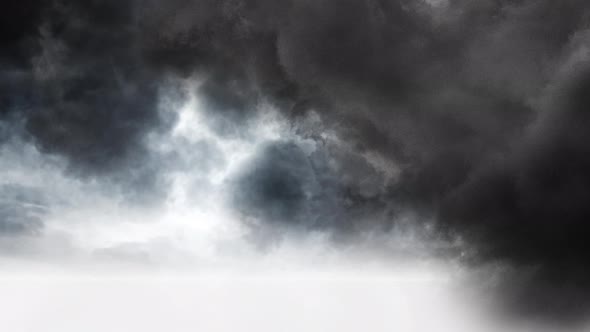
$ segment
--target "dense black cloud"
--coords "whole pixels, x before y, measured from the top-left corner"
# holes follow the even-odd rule
[[[588,56],[590,4],[583,0],[460,0],[438,1],[402,0],[355,0],[333,1],[289,0],[58,1],[20,1],[5,7],[0,25],[0,140],[18,134],[34,142],[43,152],[63,156],[78,176],[104,175],[150,192],[157,184],[158,163],[145,147],[145,135],[170,124],[157,112],[158,90],[166,77],[198,75],[203,82],[198,91],[213,129],[221,135],[236,135],[259,103],[268,102],[283,112],[306,138],[316,140],[318,150],[306,151],[294,141],[268,145],[235,182],[235,208],[264,227],[331,230],[352,237],[366,227],[388,231],[403,209],[436,219],[442,234],[465,239],[471,263],[499,262],[527,272],[527,281],[514,302],[531,309],[531,293],[540,295],[544,314],[559,303],[565,312],[588,308],[587,269],[590,265],[587,245],[590,190],[590,141],[588,136]],[[303,120],[317,113],[320,124],[310,135]],[[341,146],[323,140],[322,132],[334,133]]]
[[[586,110],[590,93],[590,77],[584,72],[578,77],[558,88],[557,100],[550,103],[528,135],[507,159],[492,161],[445,197],[442,209],[442,220],[478,246],[478,260],[507,260],[520,266],[532,269],[524,280],[519,276],[512,276],[509,281],[517,283],[519,287],[506,283],[513,304],[520,304],[514,294],[522,295],[525,306],[521,310],[539,309],[545,315],[552,316],[585,314],[590,303],[588,296],[590,287],[588,266],[590,259],[588,244],[590,208],[590,175],[588,171],[590,151],[588,132],[589,118]]]

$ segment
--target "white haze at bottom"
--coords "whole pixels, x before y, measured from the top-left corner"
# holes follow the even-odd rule
[[[258,272],[189,273],[147,272],[123,274],[119,272],[111,274],[86,272],[80,273],[32,269],[27,272],[4,273],[0,278],[0,330],[14,332],[149,332],[164,331],[179,332],[198,331],[317,332],[388,331],[415,332],[445,332],[554,331],[510,323],[491,317],[480,298],[470,296],[441,271],[416,270],[400,271],[303,270]]]
[[[179,277],[163,276],[146,277],[122,276],[109,277],[69,276],[37,277],[5,277],[0,280],[0,325],[3,331],[21,332],[28,331],[64,332],[197,331],[382,331],[490,331],[470,308],[457,302],[444,281],[429,277],[394,277],[362,275],[301,274],[183,276]]]

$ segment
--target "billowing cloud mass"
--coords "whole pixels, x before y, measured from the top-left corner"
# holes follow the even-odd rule
[[[0,168],[0,237],[34,237],[53,227],[56,213],[72,206],[92,206],[94,199],[76,196],[88,189],[136,209],[170,204],[170,200],[202,206],[218,195],[247,230],[245,237],[266,249],[286,237],[326,234],[333,246],[354,243],[378,247],[402,229],[419,237],[434,255],[475,269],[497,267],[501,274],[493,289],[507,311],[569,323],[590,313],[590,113],[590,4],[584,0],[184,0],[114,1],[23,0],[4,5],[0,15]],[[384,251],[399,256],[399,248],[385,245]],[[53,170],[64,179],[46,175]],[[50,188],[46,180],[52,178],[56,188]]]

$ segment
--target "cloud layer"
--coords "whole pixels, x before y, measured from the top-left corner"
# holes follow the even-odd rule
[[[231,187],[230,208],[252,229],[254,241],[272,242],[286,234],[328,232],[334,241],[370,241],[367,233],[392,234],[410,214],[414,229],[424,230],[440,255],[480,266],[499,264],[514,272],[504,273],[500,287],[513,310],[568,320],[582,316],[590,306],[588,228],[590,191],[590,144],[588,126],[590,7],[584,0],[440,0],[339,0],[257,0],[87,1],[83,2],[27,0],[5,6],[0,15],[0,141],[5,155],[33,146],[40,155],[40,165],[51,159],[66,177],[117,194],[125,204],[162,204],[175,188],[173,174],[188,174],[196,194],[219,180]],[[0,190],[0,232],[5,236],[33,234],[45,226],[47,209],[54,201],[49,188],[32,188],[9,176],[13,170],[6,168]],[[256,124],[263,110],[272,110],[285,124],[277,135],[266,135]],[[184,106],[197,95],[201,119],[182,129],[185,113],[164,111]]]

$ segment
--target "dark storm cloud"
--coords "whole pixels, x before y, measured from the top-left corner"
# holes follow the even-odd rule
[[[157,111],[158,77],[146,64],[142,57],[135,2],[103,1],[72,2],[68,1],[24,1],[9,5],[3,10],[2,49],[0,64],[3,81],[0,85],[1,99],[0,105],[3,136],[19,135],[36,145],[40,151],[65,157],[71,173],[81,177],[110,175],[109,181],[136,201],[141,196],[148,197],[157,187],[156,166],[146,153],[144,134],[167,124]]]
[[[270,102],[296,123],[314,112],[320,115],[319,133],[308,135],[321,147],[311,153],[292,141],[268,145],[236,181],[235,208],[269,227],[333,230],[353,237],[366,224],[388,231],[400,210],[407,209],[436,218],[442,232],[466,239],[472,263],[500,262],[530,273],[525,283],[535,291],[510,292],[523,295],[513,302],[530,308],[530,294],[538,294],[548,312],[554,298],[564,308],[587,308],[588,279],[584,270],[590,266],[586,244],[590,179],[588,123],[588,28],[590,8],[586,0],[458,0],[440,1],[400,0],[287,0],[57,1],[22,1],[6,6],[1,18],[0,82],[0,140],[20,132],[44,152],[64,156],[77,175],[108,175],[113,182],[121,181],[147,192],[159,185],[155,178],[161,163],[145,148],[145,134],[170,124],[157,113],[158,88],[164,77],[197,75],[204,81],[198,90],[214,130],[221,135],[236,135],[260,102]],[[322,139],[321,131],[334,132],[347,148],[335,148]],[[371,156],[377,156],[382,164],[400,171],[393,177],[376,168]]]
[[[448,198],[449,213],[457,219],[491,228],[485,235],[494,237],[495,231],[504,232],[503,228],[508,228],[512,231],[491,242],[492,250],[498,250],[500,255],[520,256],[525,261],[531,256],[563,259],[563,255],[575,257],[581,255],[588,230],[585,221],[588,217],[588,202],[590,191],[589,175],[586,171],[589,162],[588,127],[590,123],[586,108],[590,91],[590,76],[586,72],[567,84],[565,90],[557,93],[558,97],[540,117],[531,129],[528,135],[507,159],[491,160],[488,166],[480,168],[477,174],[457,188]],[[526,236],[527,243],[515,240]],[[479,220],[491,220],[486,223]]]
[[[310,190],[308,182],[312,179],[309,163],[303,151],[293,144],[286,143],[267,146],[261,154],[260,160],[255,161],[250,170],[243,175],[237,184],[239,196],[237,198],[248,210],[249,214],[272,221],[278,221],[297,222],[304,211],[303,207],[307,194]]]
[[[391,229],[395,215],[400,212],[396,205],[386,200],[383,194],[387,191],[385,175],[368,162],[366,158],[344,147],[331,143],[316,147],[311,150],[301,142],[278,141],[267,145],[248,164],[232,184],[233,203],[238,212],[247,219],[257,232],[252,236],[264,246],[281,239],[287,229],[295,234],[310,231],[330,231],[333,240],[349,241],[362,232],[385,232]]]
[[[508,159],[491,160],[488,166],[482,167],[467,180],[445,197],[442,206],[442,220],[478,247],[478,254],[474,259],[490,261],[509,261],[523,268],[528,268],[526,276],[514,274],[501,285],[507,288],[508,297],[519,310],[532,311],[538,310],[546,316],[584,317],[590,305],[589,297],[590,291],[588,266],[590,259],[588,244],[590,208],[590,175],[588,171],[590,151],[588,128],[590,124],[587,110],[590,92],[590,77],[586,71],[557,88],[556,97],[537,121],[527,137]]]
[[[29,61],[36,49],[36,41],[35,34],[41,21],[42,8],[40,1],[27,1],[17,2],[7,5],[0,15],[0,40],[2,46],[0,50],[0,121],[8,116],[9,111],[16,107],[26,107],[30,102],[31,95],[30,88],[32,81],[32,74],[29,67]],[[0,143],[6,138],[0,137]]]
[[[102,1],[64,4],[56,3],[51,9],[51,14],[40,28],[39,42],[42,51],[31,60],[35,77],[34,88],[36,102],[28,117],[26,125],[28,131],[43,150],[62,154],[70,158],[75,164],[93,171],[109,170],[120,162],[122,158],[141,149],[140,140],[145,130],[157,124],[155,105],[157,91],[155,82],[137,54],[139,52],[135,33],[133,2]]]

